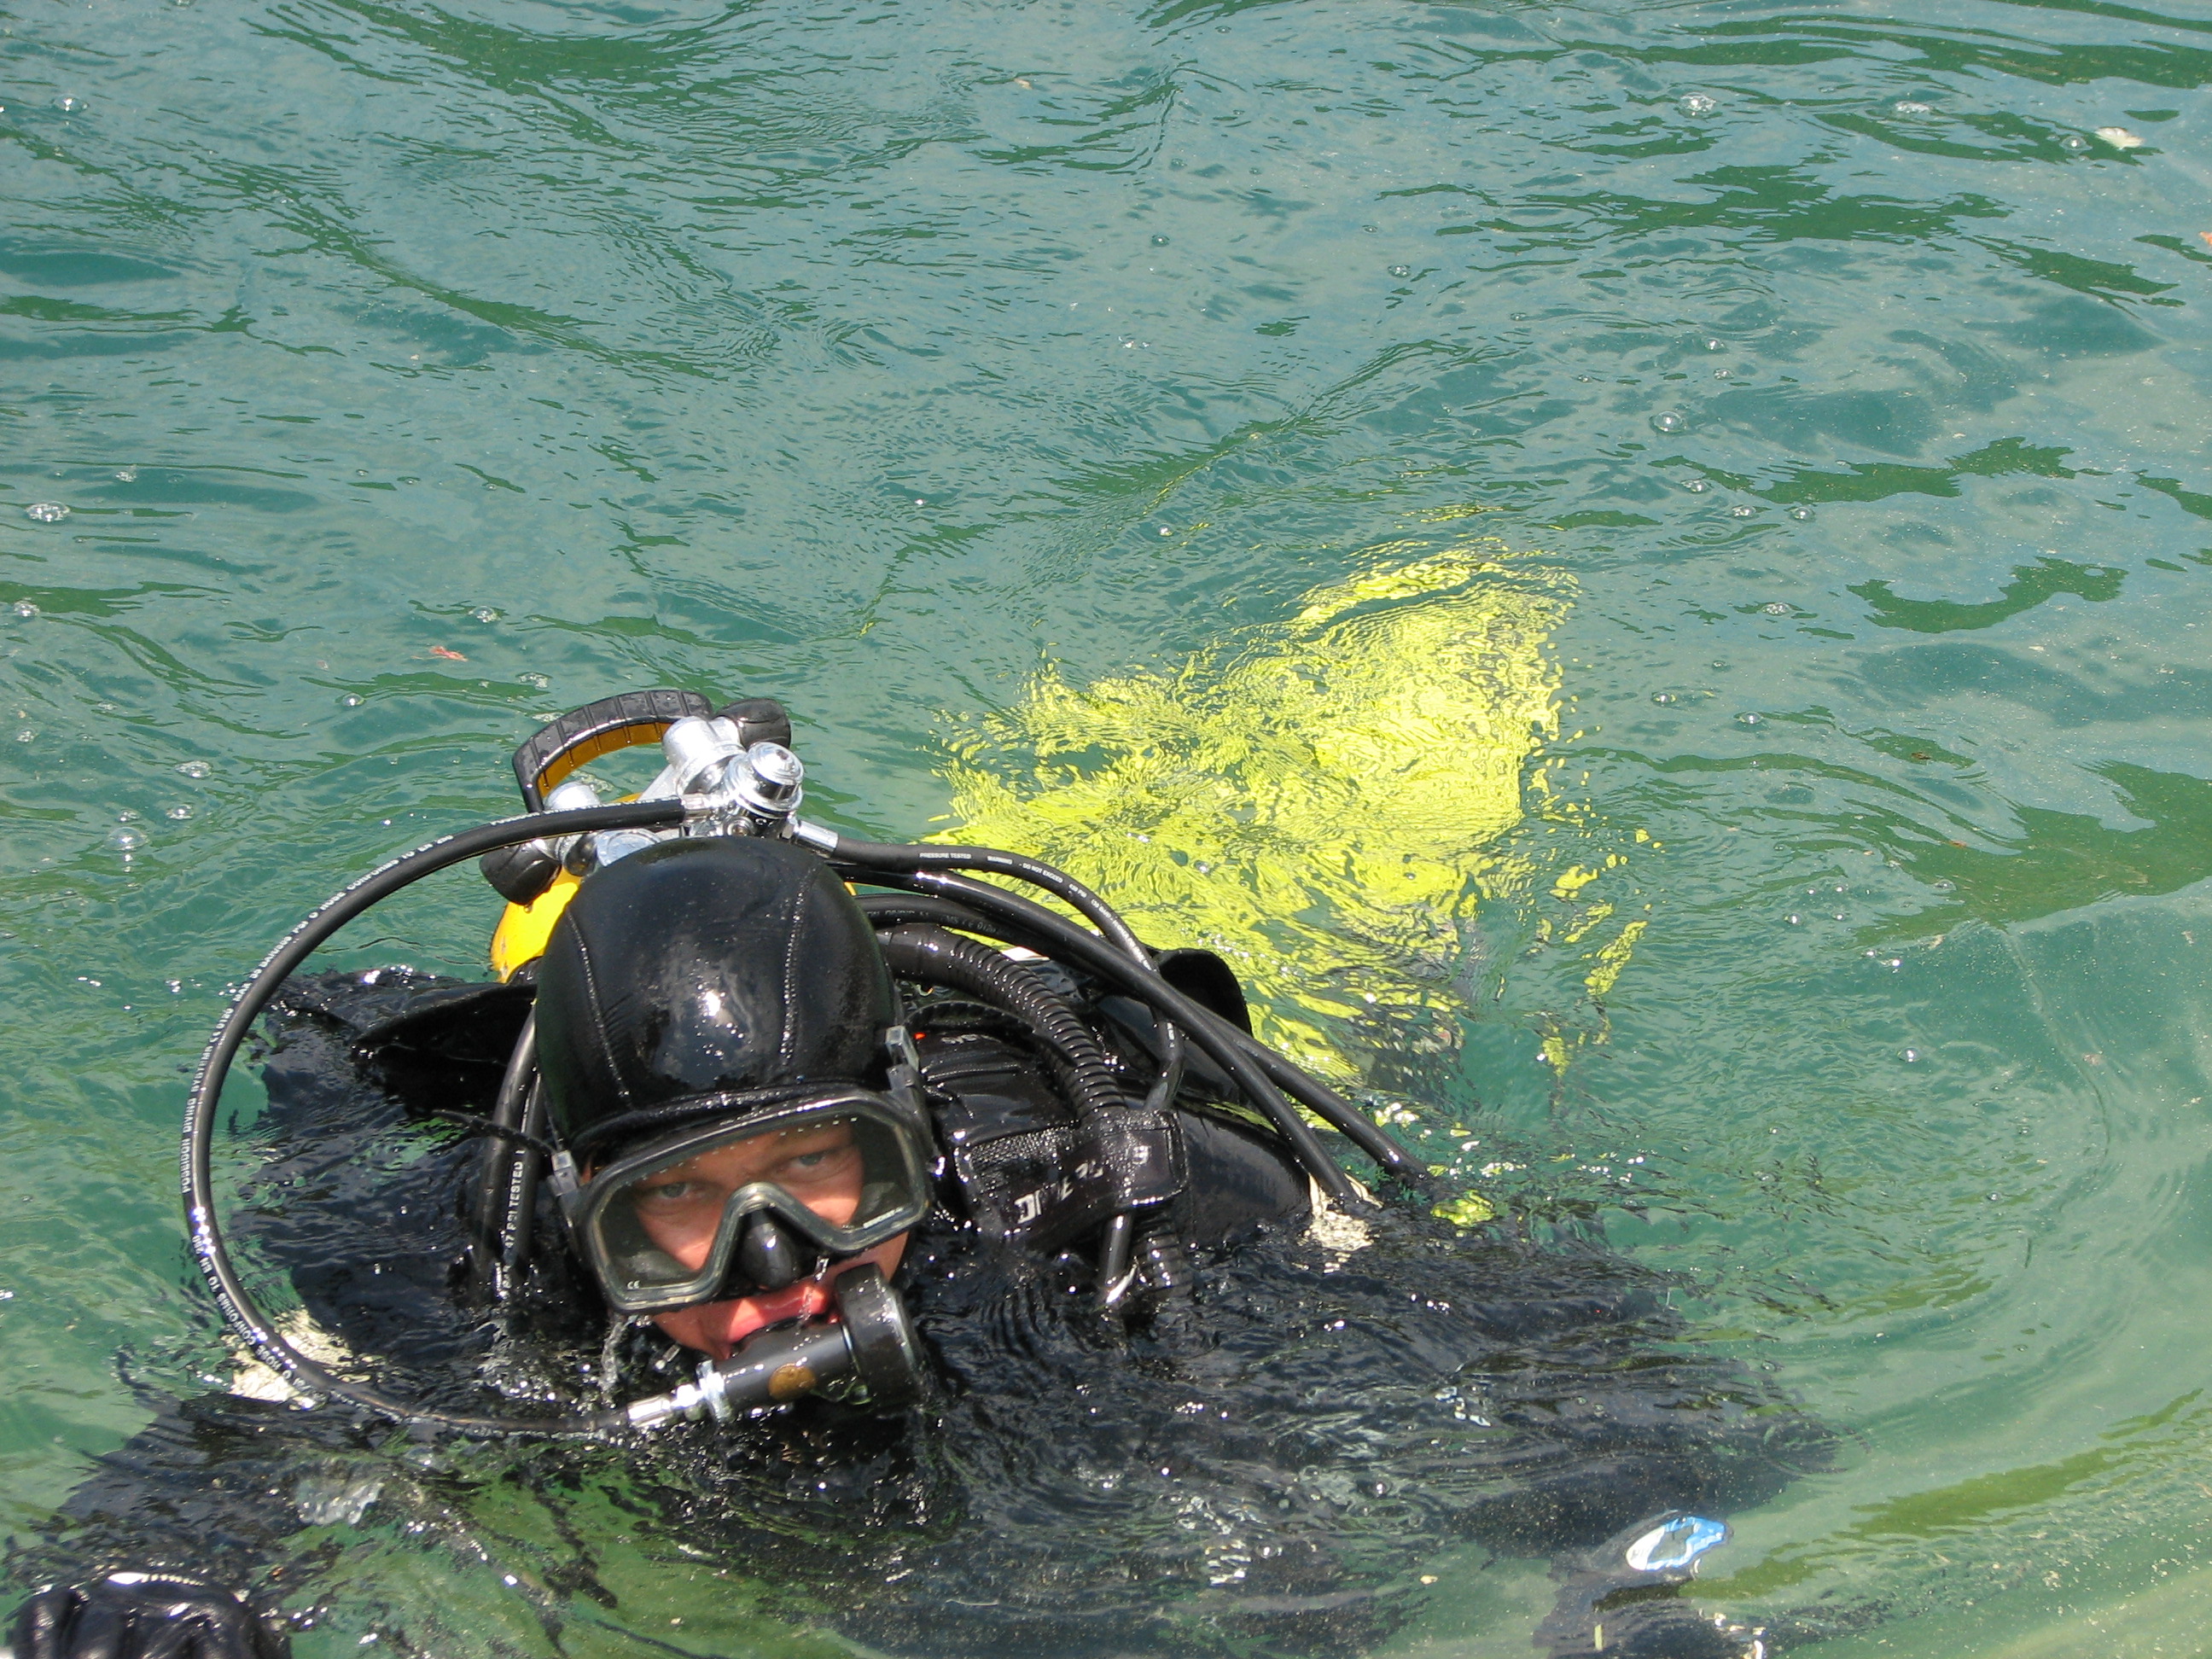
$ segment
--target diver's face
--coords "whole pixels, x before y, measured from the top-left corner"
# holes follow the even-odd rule
[[[661,1174],[636,1194],[635,1209],[641,1225],[656,1245],[694,1272],[704,1267],[728,1196],[744,1186],[763,1180],[779,1185],[815,1213],[840,1227],[850,1224],[863,1196],[864,1162],[849,1121],[803,1125],[726,1144]],[[751,1332],[795,1317],[818,1317],[833,1305],[829,1284],[847,1271],[870,1262],[889,1277],[902,1255],[906,1236],[902,1234],[868,1251],[839,1261],[821,1279],[806,1279],[781,1290],[671,1310],[653,1316],[653,1322],[671,1340],[720,1359]]]

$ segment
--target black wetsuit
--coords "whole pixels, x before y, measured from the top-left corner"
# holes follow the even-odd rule
[[[884,1420],[815,1401],[738,1431],[679,1425],[637,1447],[578,1442],[438,1451],[385,1425],[226,1393],[154,1403],[156,1421],[99,1466],[43,1540],[16,1552],[13,1580],[81,1580],[118,1567],[191,1571],[305,1617],[326,1597],[401,1650],[451,1653],[496,1647],[442,1595],[385,1594],[358,1581],[360,1553],[445,1549],[468,1575],[495,1574],[550,1632],[575,1620],[670,1635],[660,1610],[617,1595],[592,1528],[618,1519],[626,1548],[696,1573],[703,1561],[742,1576],[755,1617],[833,1627],[874,1650],[921,1655],[1355,1652],[1396,1629],[1428,1594],[1417,1568],[1451,1550],[1555,1558],[1675,1507],[1720,1512],[1761,1499],[1824,1455],[1826,1437],[1740,1366],[1686,1349],[1656,1275],[1603,1251],[1533,1244],[1504,1227],[1469,1236],[1405,1212],[1310,1226],[1308,1182],[1271,1132],[1224,1103],[1197,1066],[1176,1109],[1186,1180],[1147,1219],[1158,1288],[1125,1316],[1099,1310],[1069,1108],[1048,1057],[997,1009],[939,993],[908,1003],[947,1161],[944,1212],[915,1234],[897,1276],[930,1356],[931,1389],[918,1413]],[[507,1396],[623,1399],[662,1389],[688,1360],[645,1325],[612,1333],[547,1224],[530,1280],[496,1316],[456,1298],[470,1240],[465,1204],[484,1143],[430,1111],[483,1109],[522,1014],[525,992],[443,984],[397,971],[295,984],[265,1068],[270,1108],[248,1131],[268,1152],[232,1230],[295,1287],[307,1319],[395,1392],[465,1409]],[[1115,1063],[1143,1075],[1146,1020],[1066,986]]]

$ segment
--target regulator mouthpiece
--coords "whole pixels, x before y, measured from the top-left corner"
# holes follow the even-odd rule
[[[856,1268],[836,1281],[837,1321],[812,1320],[759,1332],[741,1343],[727,1361],[702,1361],[694,1382],[631,1405],[625,1413],[630,1427],[651,1429],[678,1418],[696,1421],[709,1415],[722,1423],[813,1395],[889,1409],[904,1405],[920,1391],[921,1352],[902,1300],[873,1265]]]

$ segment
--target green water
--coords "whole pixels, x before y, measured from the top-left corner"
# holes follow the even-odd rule
[[[1839,1465],[1747,1516],[1703,1589],[1739,1618],[1834,1601],[1886,1613],[1824,1654],[2200,1653],[2212,1440],[2206,972],[2212,945],[2212,462],[2206,459],[2212,15],[2176,3],[1277,4],[665,6],[94,1],[0,8],[0,659],[4,659],[0,1172],[0,1498],[23,1534],[149,1414],[121,1376],[173,1390],[224,1364],[181,1258],[171,1148],[186,1070],[232,985],[298,913],[386,854],[511,808],[507,750],[550,711],[648,684],[779,696],[798,713],[813,807],[835,823],[910,837],[955,811],[956,755],[1027,799],[1111,758],[1067,751],[1042,781],[1023,742],[1038,693],[1266,659],[1310,594],[1471,545],[1527,594],[1511,672],[1418,676],[1556,711],[1482,738],[1521,786],[1461,842],[1419,825],[1422,867],[1461,860],[1465,887],[1385,922],[1318,888],[1298,937],[1339,940],[1383,1012],[1330,1027],[1345,1055],[1485,1144],[1449,1156],[1516,1207],[1595,1213],[1616,1245],[1694,1276],[1701,1325],[1850,1433]],[[303,1654],[350,1650],[371,1602],[465,1609],[486,1639],[550,1653],[526,1584],[387,1538]],[[1404,1653],[1518,1654],[1550,1594],[1534,1565],[1468,1575],[1448,1564]],[[611,1513],[601,1572],[622,1599],[571,1629],[565,1650],[637,1654],[716,1604],[684,1563],[624,1553]],[[494,905],[461,882],[356,943],[362,957],[465,963]],[[1408,834],[1380,785],[1360,794],[1366,854]],[[696,1650],[799,1648],[742,1619]]]

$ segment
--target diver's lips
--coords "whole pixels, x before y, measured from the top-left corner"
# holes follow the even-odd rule
[[[682,1323],[689,1328],[680,1336],[688,1345],[701,1347],[718,1360],[726,1360],[738,1344],[763,1328],[793,1320],[819,1317],[831,1310],[834,1301],[823,1282],[810,1279],[777,1291],[738,1299],[698,1305],[681,1311]]]
[[[830,1285],[844,1272],[865,1263],[866,1257],[839,1263],[825,1278],[805,1279],[781,1290],[730,1301],[702,1304],[692,1311],[698,1323],[694,1327],[716,1360],[726,1360],[736,1346],[756,1332],[788,1321],[817,1318],[831,1314],[836,1305]]]
[[[830,1311],[834,1303],[823,1280],[808,1279],[779,1291],[729,1304],[708,1304],[709,1316],[724,1306],[732,1310],[726,1340],[734,1346],[756,1331],[788,1320],[818,1317]]]

